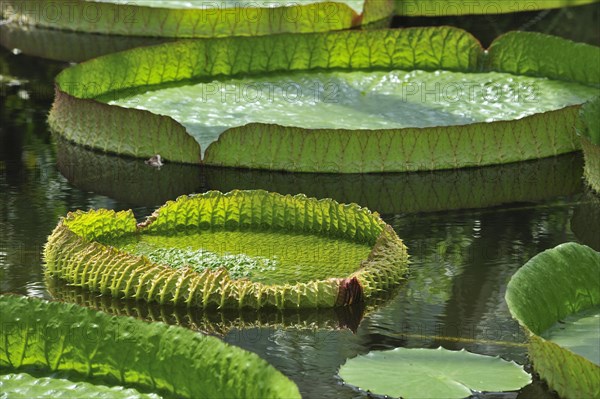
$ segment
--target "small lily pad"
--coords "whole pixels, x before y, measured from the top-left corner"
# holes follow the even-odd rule
[[[376,214],[355,204],[340,204],[330,199],[317,200],[303,195],[288,196],[262,191],[235,191],[225,194],[215,191],[193,196],[183,196],[162,206],[143,223],[137,224],[132,212],[116,212],[104,209],[71,213],[61,220],[49,239],[44,251],[48,275],[60,278],[71,284],[119,298],[142,299],[153,302],[205,308],[325,308],[349,305],[398,284],[407,272],[408,257],[406,248],[391,227]]]
[[[386,351],[375,351],[349,360],[340,369],[339,374],[347,383],[377,394],[407,398],[423,398],[458,399],[470,396],[473,391],[508,391],[517,390],[531,382],[531,376],[515,363],[506,361],[500,358],[471,353],[464,350],[452,351],[441,348],[435,349],[418,348],[414,349],[402,348]]]

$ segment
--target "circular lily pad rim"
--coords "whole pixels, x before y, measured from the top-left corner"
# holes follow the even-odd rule
[[[44,250],[48,274],[62,279],[74,285],[86,287],[90,290],[125,298],[133,298],[178,305],[225,308],[238,307],[269,307],[286,308],[333,307],[351,305],[399,283],[407,273],[408,257],[405,246],[392,228],[380,219],[379,215],[355,204],[340,204],[333,200],[309,198],[302,194],[293,196],[267,192],[262,190],[235,190],[228,193],[213,191],[191,196],[180,196],[176,201],[169,201],[141,223],[137,223],[132,211],[97,210],[69,212],[66,217],[62,218],[49,238]],[[365,229],[373,236],[368,240],[373,249],[350,276],[309,281],[305,283],[269,285],[242,279],[231,279],[224,268],[199,272],[189,268],[176,269],[166,265],[152,262],[144,256],[134,255],[99,242],[94,239],[104,235],[105,231],[83,233],[79,227],[73,229],[73,222],[86,217],[102,218],[105,225],[120,226],[114,236],[142,231],[151,230],[167,218],[165,210],[182,209],[187,202],[215,199],[241,199],[266,198],[274,201],[273,207],[287,203],[326,208],[335,207],[366,218],[373,224]],[[202,292],[201,284],[207,284],[222,297],[216,299],[215,292]],[[138,267],[145,270],[140,276],[131,271]],[[181,292],[185,283],[189,283],[189,292]],[[163,280],[162,287],[154,280],[154,276]],[[336,226],[331,223],[332,231],[339,233]],[[125,272],[133,274],[125,282]],[[310,295],[311,299],[307,301],[303,299],[302,295]],[[304,231],[308,234],[325,236],[311,231]],[[229,296],[235,296],[234,307]],[[289,300],[297,294],[298,300]],[[105,265],[106,259],[114,259]],[[268,230],[275,228],[270,224]]]
[[[413,128],[370,130],[311,129],[256,123],[228,129],[209,145],[202,161],[200,146],[181,124],[170,117],[141,110],[102,103],[94,98],[114,89],[102,88],[92,95],[80,87],[72,86],[73,80],[89,69],[91,74],[96,66],[134,57],[154,57],[153,53],[186,51],[194,42],[182,40],[175,42],[117,53],[91,60],[61,72],[56,79],[56,98],[48,120],[52,129],[75,143],[111,153],[146,158],[159,153],[169,161],[187,163],[204,163],[208,165],[303,172],[345,173],[394,172],[461,168],[514,162],[557,155],[578,150],[582,147],[572,130],[579,104],[514,120],[430,128]],[[587,85],[600,85],[600,74],[584,69],[585,61],[572,66],[575,54],[591,61],[598,57],[599,48],[548,35],[529,32],[510,32],[499,36],[485,52],[477,39],[464,30],[450,27],[408,28],[393,30],[332,32],[308,36],[337,41],[357,40],[363,46],[373,46],[365,43],[373,39],[417,40],[415,46],[424,44],[428,35],[440,39],[450,37],[462,46],[463,58],[420,61],[415,59],[411,69],[481,72],[493,71],[571,81]],[[293,43],[306,35],[287,34],[270,37],[207,39],[199,43],[216,54],[231,45],[243,43],[274,46],[278,43]],[[350,137],[355,141],[369,143],[362,159],[347,158],[306,150],[319,143],[321,148],[344,148],[340,137]],[[381,136],[376,141],[386,140],[385,148],[397,147],[405,140],[418,139],[421,155],[393,154],[387,160],[376,142],[369,142],[368,137],[375,134]],[[542,49],[551,45],[572,56],[561,58],[562,67],[558,71],[553,64],[557,58]],[[219,73],[193,72],[192,79],[218,77]],[[248,146],[259,149],[265,144],[279,147],[277,155],[268,148],[262,151],[247,151]],[[313,70],[309,68],[268,69],[264,72],[289,72]],[[294,147],[294,136],[311,140],[300,148]],[[390,64],[385,69],[402,69],[409,60]],[[437,152],[426,146],[436,145],[442,133],[446,137]],[[142,132],[132,126],[143,120],[145,126]],[[161,78],[161,82],[178,81],[184,78]],[[115,133],[116,127],[121,126],[128,132]],[[247,71],[246,75],[257,75],[257,71]],[[504,151],[497,151],[499,144],[504,144]],[[523,54],[536,61],[533,65]],[[230,70],[224,77],[235,76]],[[425,155],[431,150],[438,155]],[[364,70],[364,66],[349,69]],[[555,129],[549,133],[548,125]],[[97,133],[90,137],[91,129]],[[371,63],[371,69],[379,67]]]

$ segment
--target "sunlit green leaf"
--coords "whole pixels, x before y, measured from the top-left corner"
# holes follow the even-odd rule
[[[169,326],[162,323],[147,323],[128,317],[116,317],[77,306],[22,297],[0,296],[0,312],[2,319],[0,326],[0,367],[4,373],[28,369],[45,375],[32,386],[32,378],[24,374],[0,377],[2,393],[9,391],[9,398],[23,393],[42,394],[45,389],[57,390],[56,397],[67,388],[72,398],[75,393],[83,397],[108,391],[103,397],[116,397],[120,394],[130,397],[135,393],[107,387],[122,386],[132,387],[142,392],[152,392],[168,398],[229,397],[233,398],[266,397],[300,398],[297,386],[256,355],[228,345],[215,338],[203,335],[184,328]],[[72,391],[74,382],[69,384],[68,378],[89,382]],[[90,384],[107,386],[95,387]]]

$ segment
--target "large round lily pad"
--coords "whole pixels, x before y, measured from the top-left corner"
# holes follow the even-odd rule
[[[511,314],[522,325],[529,337],[529,354],[535,370],[548,384],[550,388],[557,391],[562,398],[591,398],[600,396],[600,354],[597,350],[600,337],[600,253],[586,246],[575,243],[566,243],[538,254],[523,266],[511,279],[507,287],[506,298]]]
[[[116,317],[74,305],[13,296],[0,296],[0,311],[2,322],[0,333],[0,361],[2,396],[15,397],[104,397],[190,398],[211,397],[244,398],[301,398],[297,386],[258,356],[227,344],[216,338],[197,333],[181,327],[168,326],[162,323],[148,323],[127,317]]]
[[[169,37],[206,37],[266,35],[287,32],[319,32],[346,29],[387,19],[394,13],[394,0],[304,0],[300,2],[258,1],[155,0],[72,0],[68,2],[58,2],[51,0],[5,0],[0,11],[4,19],[18,23],[65,30],[119,35]]]
[[[581,145],[573,130],[579,105],[598,94],[600,71],[585,66],[600,63],[600,48],[541,34],[516,32],[499,37],[486,52],[471,34],[451,27],[368,31],[355,31],[300,35],[290,34],[265,37],[214,39],[169,43],[106,56],[65,70],[56,78],[57,95],[48,120],[53,129],[71,141],[103,151],[145,158],[158,154],[171,161],[223,166],[311,172],[336,172],[349,173],[430,170],[500,164],[550,156],[578,150]]]
[[[225,194],[213,191],[198,196],[184,196],[161,207],[143,223],[137,224],[132,212],[118,212],[103,210],[71,213],[61,220],[49,239],[44,251],[48,273],[70,283],[112,296],[199,307],[238,308],[248,307],[311,308],[349,305],[398,284],[407,270],[407,249],[390,226],[384,223],[378,215],[354,204],[343,205],[329,199],[318,200],[299,195],[292,197],[260,191],[235,191]]]

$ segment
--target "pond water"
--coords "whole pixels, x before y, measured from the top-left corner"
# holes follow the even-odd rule
[[[69,63],[44,60],[1,48],[0,65],[2,106],[0,110],[0,291],[78,302],[116,313],[180,324],[223,337],[225,341],[259,354],[298,384],[305,398],[350,398],[367,396],[344,385],[336,376],[338,367],[349,358],[372,350],[405,347],[463,349],[528,364],[524,334],[511,318],[503,298],[509,276],[537,253],[567,241],[579,241],[600,250],[600,201],[582,186],[582,155],[577,154],[507,166],[458,171],[360,176],[309,175],[231,170],[167,164],[159,170],[146,166],[142,161],[97,154],[54,139],[47,130],[46,117],[53,99],[52,78]],[[148,215],[159,205],[182,194],[216,189],[226,191],[235,188],[254,188],[332,198],[344,202],[356,202],[382,214],[408,246],[411,256],[411,275],[408,281],[387,297],[367,304],[365,308],[298,312],[197,312],[151,307],[92,295],[44,279],[41,252],[47,237],[61,216],[72,210],[97,208],[132,209],[140,220]],[[596,23],[598,16],[598,6],[577,11],[555,11],[508,18],[449,19],[429,20],[426,24],[447,23],[462,26],[473,24],[488,34],[519,27],[535,18],[541,18],[529,27],[553,27],[557,33],[598,44],[600,36]],[[478,395],[489,398],[555,398],[542,383],[537,381],[517,393]]]

